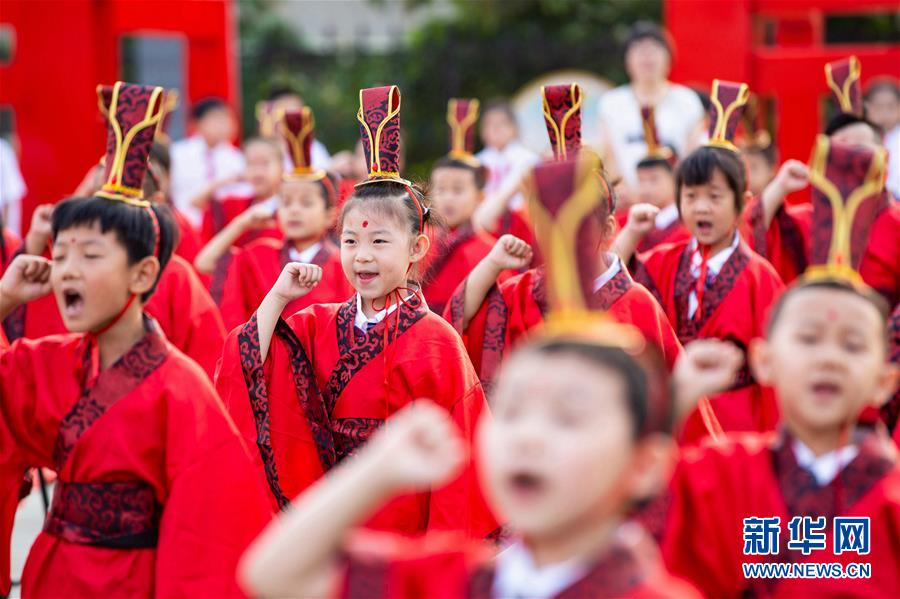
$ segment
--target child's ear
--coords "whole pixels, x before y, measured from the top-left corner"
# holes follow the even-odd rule
[[[896,363],[888,362],[878,378],[876,389],[872,403],[875,407],[880,407],[886,403],[893,395],[897,389],[898,381],[900,378],[900,369]]]
[[[423,259],[427,253],[430,247],[430,239],[425,234],[419,234],[414,241],[410,255],[410,262],[415,263]]]
[[[639,440],[635,447],[635,451],[630,468],[630,492],[633,500],[640,500],[652,498],[665,491],[675,464],[677,453],[677,447],[671,436],[659,433],[653,433]]]
[[[767,341],[761,338],[752,339],[748,349],[749,365],[756,381],[765,385],[770,385],[772,381],[772,362],[771,351]]]
[[[131,293],[139,296],[151,289],[156,281],[160,271],[160,264],[158,259],[154,256],[147,256],[131,267],[131,279],[129,289]]]
[[[603,239],[610,242],[614,240],[615,235],[617,231],[617,223],[616,219],[614,215],[611,214],[607,216],[604,224]]]

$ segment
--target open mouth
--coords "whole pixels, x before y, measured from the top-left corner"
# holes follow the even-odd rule
[[[70,317],[74,317],[78,315],[82,312],[84,304],[84,300],[82,295],[76,291],[72,290],[63,290],[64,310],[65,314]]]
[[[711,233],[713,229],[713,225],[711,221],[703,220],[699,220],[695,222],[698,234],[707,234]]]
[[[529,472],[517,472],[510,477],[509,481],[509,485],[514,495],[520,499],[525,500],[533,499],[543,491],[545,485],[541,477]]]
[[[819,398],[825,399],[834,397],[840,394],[841,388],[837,383],[829,382],[817,382],[812,385],[812,390],[815,396]]]
[[[362,282],[367,283],[372,281],[378,276],[378,272],[357,272],[356,274],[358,279]]]

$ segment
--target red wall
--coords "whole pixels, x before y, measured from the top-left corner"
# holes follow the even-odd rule
[[[238,108],[237,51],[235,11],[229,0],[208,0],[201,2],[182,2],[157,0],[3,0],[0,10],[0,23],[12,25],[16,40],[12,62],[0,66],[0,104],[12,106],[15,112],[15,126],[21,148],[20,163],[29,192],[24,201],[23,227],[27,228],[33,208],[36,204],[59,201],[75,188],[87,170],[104,151],[105,131],[97,109],[95,88],[98,83],[114,83],[120,75],[118,51],[120,36],[137,32],[173,32],[183,34],[187,40],[186,94],[188,101],[211,95],[222,96]]]
[[[856,54],[862,63],[862,84],[879,75],[890,75],[900,78],[900,44],[825,45],[823,39],[825,14],[859,14],[869,12],[889,13],[897,9],[896,0],[665,0],[664,17],[676,43],[677,53],[672,73],[673,80],[708,87],[713,77],[747,82],[751,90],[761,96],[775,98],[777,128],[776,137],[782,157],[808,160],[815,136],[823,127],[825,102],[819,101],[829,95],[823,69],[826,62]],[[765,21],[773,22],[775,44],[767,47],[763,42]]]

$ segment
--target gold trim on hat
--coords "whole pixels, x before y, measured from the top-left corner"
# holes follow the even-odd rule
[[[711,103],[716,109],[716,120],[712,135],[706,145],[709,146],[725,148],[735,152],[739,151],[732,141],[726,138],[727,129],[730,118],[734,111],[748,102],[750,93],[747,83],[740,83],[737,98],[733,101],[727,107],[723,107],[718,97],[718,89],[720,81],[714,78],[710,97]]]
[[[852,190],[845,200],[840,191],[826,176],[826,171],[830,145],[828,136],[818,135],[810,162],[809,176],[811,184],[816,188],[829,200],[832,210],[832,232],[827,264],[811,266],[804,275],[805,278],[821,278],[836,277],[858,282],[862,281],[860,274],[853,269],[851,261],[851,237],[855,213],[864,200],[881,191],[884,184],[886,157],[886,149],[876,148],[862,185]]]
[[[824,67],[827,83],[829,87],[838,99],[842,113],[856,114],[851,99],[851,89],[853,84],[861,78],[861,65],[856,55],[849,56],[849,65],[848,76],[842,86],[838,86],[833,76],[831,63],[826,63]]]
[[[578,83],[573,82],[570,87],[570,93],[573,99],[573,105],[564,115],[559,126],[555,121],[550,111],[549,105],[545,95],[546,86],[542,86],[541,90],[543,102],[543,114],[546,121],[552,125],[556,138],[556,145],[558,152],[557,159],[564,160],[568,159],[565,138],[565,132],[567,123],[570,117],[578,111],[582,105],[583,96],[581,88]]]

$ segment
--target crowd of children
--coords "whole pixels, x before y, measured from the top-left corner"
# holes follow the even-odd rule
[[[230,145],[235,125],[228,105],[207,99],[192,106],[196,135],[169,146],[163,132],[174,96],[161,88],[123,83],[98,87],[99,107],[108,124],[106,153],[68,200],[39,206],[22,241],[4,231],[0,257],[0,596],[16,583],[24,597],[439,597],[506,598],[900,596],[900,392],[900,205],[894,195],[900,106],[897,84],[881,80],[862,96],[859,61],[854,57],[824,65],[839,110],[813,141],[810,161],[778,160],[772,133],[760,128],[747,84],[712,81],[708,132],[702,145],[666,144],[657,121],[672,105],[639,105],[643,149],[609,161],[581,143],[583,89],[575,82],[541,88],[550,152],[544,161],[521,145],[510,104],[465,98],[447,100],[448,153],[436,160],[427,186],[403,178],[400,88],[391,85],[359,91],[360,149],[330,156],[315,136],[315,114],[294,91],[278,88],[257,109],[259,132],[238,151]],[[20,581],[10,580],[9,542],[14,516],[40,470],[53,480],[53,499]],[[630,43],[644,57],[628,67],[636,85],[653,97],[647,69],[670,50],[657,30],[641,29]],[[618,200],[618,168],[629,162],[627,202]],[[602,105],[612,117],[621,88]],[[479,122],[484,149],[475,153]]]

